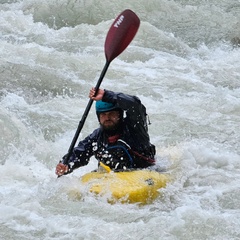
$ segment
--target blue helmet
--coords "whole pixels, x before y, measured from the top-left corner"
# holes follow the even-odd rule
[[[96,101],[96,112],[99,113],[111,111],[117,109],[115,110],[119,109],[119,108],[115,106],[115,104],[107,102],[103,102],[101,99],[100,101]]]

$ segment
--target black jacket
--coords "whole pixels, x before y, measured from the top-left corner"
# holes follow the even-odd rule
[[[93,131],[93,133],[88,136],[83,140],[79,142],[78,146],[74,148],[74,150],[68,161],[69,171],[71,173],[74,169],[88,164],[90,157],[94,156],[99,161],[101,161],[113,169],[140,168],[144,168],[154,164],[155,146],[151,144],[148,133],[146,108],[141,102],[139,98],[135,96],[128,95],[121,93],[117,93],[107,90],[106,89],[102,101],[113,103],[124,111],[126,116],[124,117],[122,127],[117,140],[113,143],[109,143],[108,138],[101,127]]]

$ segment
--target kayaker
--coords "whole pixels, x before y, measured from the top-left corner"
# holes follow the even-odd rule
[[[67,163],[65,163],[66,158],[66,154],[60,163],[56,167],[56,174],[59,176],[70,173],[75,169],[88,164],[90,157],[94,156],[98,161],[103,163],[108,166],[113,170],[124,170],[134,168],[145,168],[155,164],[155,146],[151,144],[148,132],[146,109],[138,97],[107,90],[99,89],[95,97],[95,89],[91,88],[89,95],[90,98],[96,101],[96,112],[100,126],[100,127],[96,129],[75,147]]]

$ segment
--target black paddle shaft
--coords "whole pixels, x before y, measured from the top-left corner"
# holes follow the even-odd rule
[[[68,161],[74,148],[80,133],[83,127],[89,112],[93,103],[93,100],[91,99],[90,98],[87,106],[80,121],[77,129],[73,139],[70,146],[68,150],[68,152],[67,156],[63,159],[63,163],[65,164],[69,162]],[[96,95],[98,91],[104,77],[110,64],[110,62],[108,61],[106,61],[105,65],[102,71],[98,81],[95,87],[95,95]]]

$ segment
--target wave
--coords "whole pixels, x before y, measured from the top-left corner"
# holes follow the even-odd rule
[[[111,21],[124,9],[129,8],[136,12],[142,22],[146,22],[158,29],[168,33],[172,33],[190,46],[195,47],[202,43],[209,44],[215,43],[221,41],[230,41],[235,38],[240,36],[240,22],[238,17],[240,13],[240,6],[239,1],[234,0],[230,1],[204,1],[204,2],[184,0],[178,1],[161,1],[155,0],[148,2],[143,0],[135,1],[119,1],[115,0],[111,1],[89,0],[55,0],[49,1],[45,0],[41,1],[34,0],[20,1],[11,1],[4,5],[4,9],[15,10],[20,10],[26,15],[32,15],[34,22],[40,22],[47,25],[51,28],[58,29],[66,27],[75,27],[83,24],[96,25],[102,22]]]

